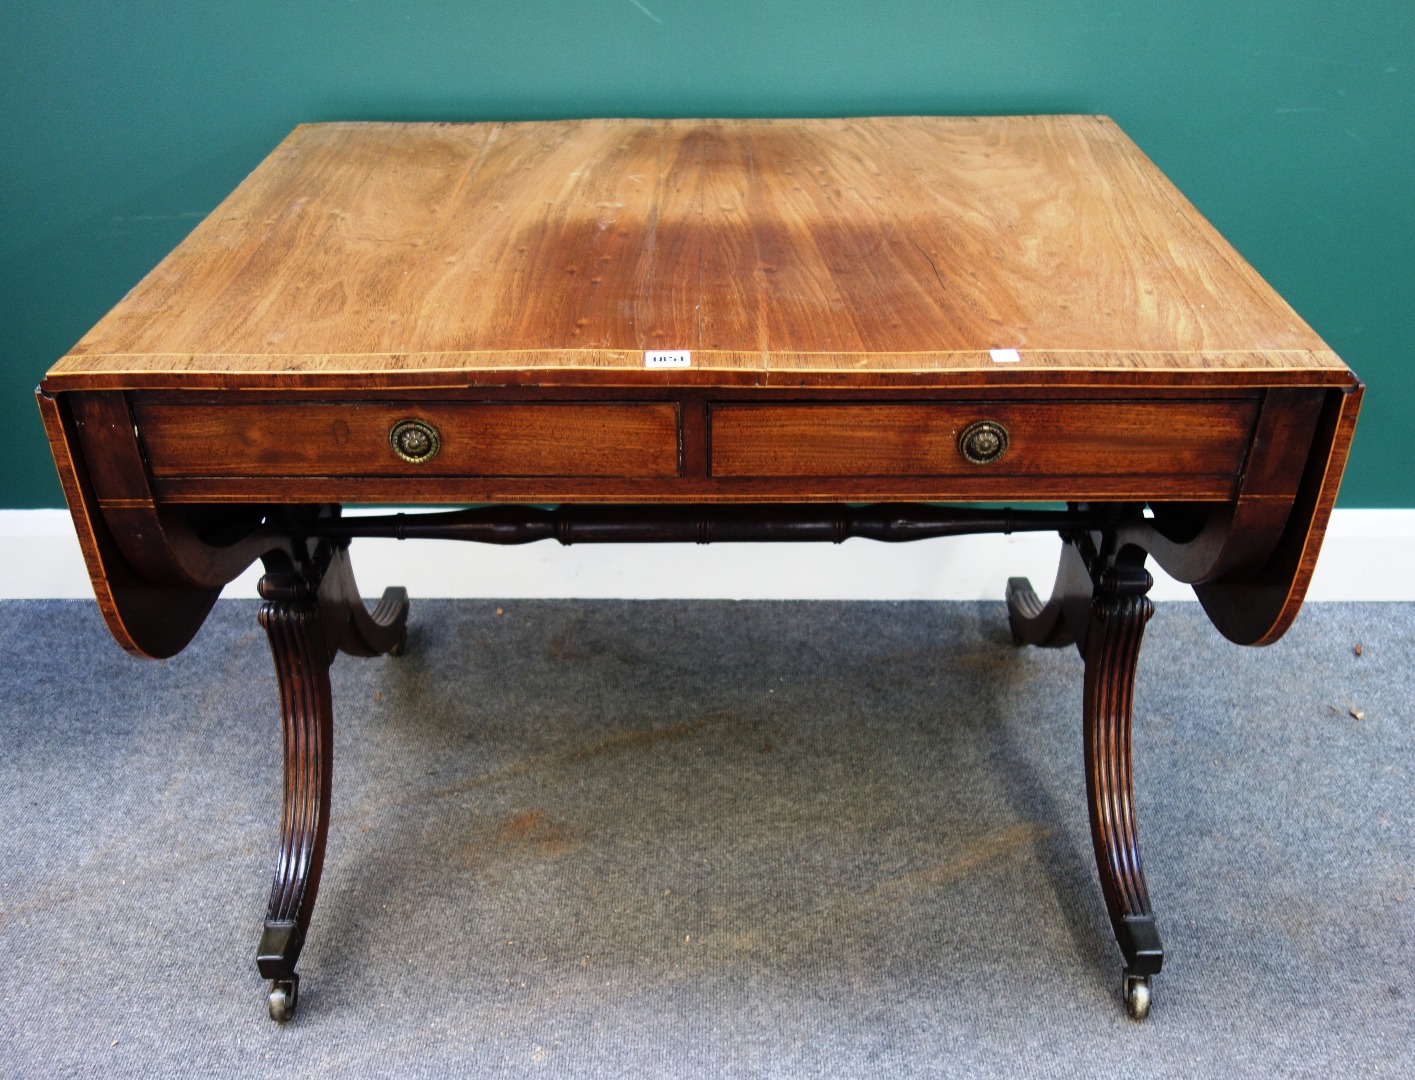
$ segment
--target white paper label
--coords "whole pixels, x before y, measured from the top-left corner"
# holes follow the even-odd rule
[[[645,351],[645,368],[687,368],[691,366],[691,350],[659,350],[657,351]]]
[[[1021,358],[1017,349],[1009,348],[996,348],[990,350],[990,355],[993,362],[998,363],[1019,363]]]

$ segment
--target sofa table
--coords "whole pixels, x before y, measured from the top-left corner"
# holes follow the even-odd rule
[[[318,889],[329,815],[333,655],[398,652],[404,639],[407,594],[391,588],[370,613],[355,589],[347,552],[356,536],[447,537],[494,543],[906,540],[979,531],[1056,530],[1065,542],[1053,597],[1043,604],[1024,578],[1008,583],[1008,615],[1018,643],[1077,646],[1083,658],[1086,791],[1101,889],[1125,963],[1123,1003],[1143,1018],[1163,956],[1141,865],[1132,797],[1130,734],[1135,663],[1150,607],[1147,557],[1190,584],[1218,631],[1241,645],[1277,640],[1299,609],[1343,471],[1363,386],[1108,118],[1084,116],[808,120],[627,120],[446,124],[336,123],[301,126],[43,378],[38,400],[99,605],[117,642],[138,656],[169,657],[189,643],[225,584],[262,559],[261,616],[279,673],[285,786],[275,876],[257,958],[277,1021],[295,1012],[298,961]],[[348,503],[455,506],[459,509],[342,518]]]

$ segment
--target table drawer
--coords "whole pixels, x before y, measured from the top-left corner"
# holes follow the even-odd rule
[[[679,475],[678,409],[674,403],[454,403],[180,404],[135,402],[134,414],[151,473],[156,477],[440,476],[537,477],[671,477]],[[406,460],[395,450],[391,436],[396,425],[412,420],[433,433],[404,446],[418,452],[434,440],[435,449],[421,461]]]
[[[722,404],[711,412],[711,472],[718,478],[892,477],[1145,478],[1183,477],[1192,482],[1211,476],[1216,497],[1226,497],[1243,465],[1259,403],[1256,398],[1150,402],[1070,402],[1050,401],[878,404]],[[960,446],[960,436],[979,421],[991,421],[1005,431],[1006,447],[994,460],[979,464],[966,458]]]

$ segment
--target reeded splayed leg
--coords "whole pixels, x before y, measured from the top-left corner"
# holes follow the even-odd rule
[[[1111,552],[1108,541],[1098,553],[1089,536],[1067,537],[1053,597],[1042,606],[1026,579],[1011,579],[1007,594],[1010,624],[1018,644],[1063,645],[1074,640],[1084,660],[1084,748],[1088,805],[1095,858],[1109,917],[1126,965],[1123,987],[1124,1004],[1131,1017],[1142,1020],[1149,1012],[1152,976],[1162,970],[1163,952],[1150,904],[1140,853],[1134,803],[1131,737],[1135,672],[1144,628],[1154,610],[1146,594],[1153,581],[1144,567],[1145,553],[1134,546]]]
[[[1085,639],[1084,747],[1088,802],[1094,853],[1110,920],[1127,966],[1122,989],[1128,1013],[1139,1020],[1148,1014],[1151,994],[1150,978],[1161,970],[1164,954],[1152,912],[1140,852],[1134,801],[1131,738],[1135,673],[1144,629],[1154,610],[1147,596],[1151,578],[1141,565],[1124,573],[1112,568],[1104,572],[1091,604],[1091,625]]]
[[[404,589],[388,589],[374,613],[368,613],[356,590],[345,550],[320,547],[306,566],[269,565],[259,587],[264,601],[258,618],[268,637],[279,683],[283,736],[283,799],[278,857],[256,963],[262,976],[270,981],[268,1001],[271,1018],[282,1022],[293,1017],[297,1004],[299,979],[295,970],[317,896],[328,831],[333,732],[329,668],[338,650],[364,656],[401,651],[406,632],[407,598]]]
[[[287,1020],[293,1015],[297,1001],[298,979],[295,969],[318,890],[326,841],[330,798],[330,773],[332,742],[332,705],[329,674],[331,660],[317,602],[312,596],[295,599],[267,599],[258,616],[269,638],[280,690],[283,737],[284,780],[279,850],[263,933],[258,947],[257,962],[262,977],[271,980],[269,1003],[272,1019]],[[262,593],[268,597],[276,592],[267,576],[262,582]]]

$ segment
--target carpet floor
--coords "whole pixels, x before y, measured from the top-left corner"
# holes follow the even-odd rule
[[[414,601],[406,656],[336,661],[334,803],[325,878],[304,958],[299,1015],[284,1027],[269,1022],[254,957],[273,860],[280,780],[277,698],[270,658],[251,603],[223,601],[188,650],[160,664],[127,658],[109,638],[92,602],[0,602],[0,950],[0,1075],[18,1077],[882,1076],[1221,1077],[1415,1076],[1415,604],[1311,604],[1282,643],[1256,651],[1222,642],[1195,604],[1159,605],[1140,658],[1135,727],[1137,802],[1150,889],[1167,952],[1149,1021],[1127,1021],[1119,1003],[1120,966],[1092,863],[1080,756],[1081,663],[1075,651],[1013,648],[1001,604],[950,603]]]

